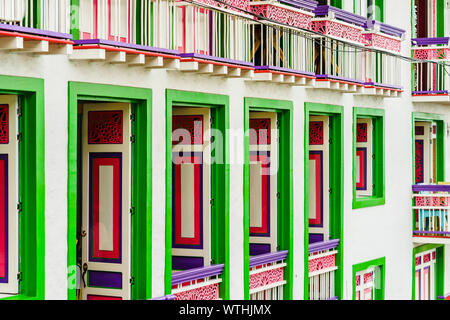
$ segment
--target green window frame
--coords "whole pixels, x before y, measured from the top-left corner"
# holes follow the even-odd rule
[[[276,112],[278,117],[279,125],[279,144],[278,151],[279,167],[277,184],[280,196],[277,201],[277,212],[282,214],[278,214],[278,228],[277,233],[278,237],[277,242],[279,250],[288,250],[284,275],[286,282],[283,291],[284,300],[291,300],[293,295],[293,184],[293,178],[292,174],[293,170],[293,139],[292,135],[293,123],[293,102],[285,100],[278,100],[244,97],[244,179],[243,183],[244,205],[244,279],[243,283],[244,287],[244,299],[249,300],[249,210],[249,169],[249,135],[250,111],[255,111]]]
[[[356,273],[367,269],[371,267],[379,267],[379,273],[380,277],[378,285],[376,283],[374,300],[385,300],[385,280],[386,258],[381,256],[381,258],[375,259],[369,261],[356,264],[352,265],[352,300],[356,300],[356,287],[355,283]],[[374,280],[377,281],[377,279]]]
[[[353,195],[352,208],[356,209],[381,205],[385,204],[385,109],[366,108],[354,107],[353,110],[353,140],[352,159],[353,167],[352,171],[353,182],[352,189]],[[372,119],[373,129],[372,138],[373,136],[373,142],[372,177],[372,181],[369,181],[373,186],[372,196],[357,198],[356,193],[356,130],[358,118],[368,118]]]
[[[412,114],[412,180],[412,184],[415,184],[415,123],[417,121],[432,121],[436,122],[437,128],[436,136],[437,140],[436,142],[437,146],[436,154],[436,182],[445,182],[445,139],[445,115],[428,113],[414,112]]]
[[[19,270],[23,275],[23,280],[19,285],[19,294],[4,299],[8,300],[45,300],[45,116],[44,93],[44,79],[0,75],[0,94],[11,94],[19,96],[19,103],[22,107],[22,116],[19,123],[19,127],[23,128],[23,139],[19,146],[20,197],[23,204],[20,220],[19,241],[20,245],[19,254]]]
[[[436,249],[436,269],[435,295],[437,301],[439,296],[444,296],[444,291],[445,269],[445,257],[444,252],[445,246],[442,244],[426,244],[413,248],[412,257],[412,300],[415,300],[415,257],[416,255],[426,251]]]
[[[165,273],[164,286],[166,295],[171,294],[172,286],[171,284],[172,280],[172,170],[168,170],[172,165],[172,106],[205,107],[211,109],[211,113],[214,119],[212,126],[221,132],[223,137],[223,144],[222,149],[213,151],[212,155],[214,158],[215,152],[222,152],[222,163],[212,163],[211,168],[211,196],[214,200],[214,205],[211,210],[211,257],[215,264],[224,264],[224,269],[222,275],[222,281],[220,287],[220,297],[228,301],[230,294],[230,282],[229,259],[230,252],[229,243],[229,217],[230,211],[229,204],[230,192],[229,188],[230,184],[229,161],[229,96],[225,95],[166,89],[166,184],[165,247]]]
[[[77,109],[79,100],[83,100],[107,102],[122,102],[131,103],[132,109],[136,116],[132,128],[132,132],[135,136],[135,142],[132,146],[132,205],[135,209],[135,214],[132,215],[132,242],[133,250],[131,256],[131,274],[135,279],[131,292],[131,299],[151,299],[152,289],[152,214],[151,210],[152,198],[152,89],[79,82],[68,82],[68,206],[68,228],[67,232],[68,250],[67,256],[68,272],[68,300],[76,300],[75,274],[76,275],[77,205],[78,192],[77,187],[77,143],[78,120]]]
[[[335,293],[339,300],[343,298],[343,266],[344,238],[343,234],[344,228],[343,210],[344,196],[344,143],[343,139],[344,135],[344,108],[343,106],[305,102],[304,161],[304,173],[309,172],[309,119],[310,115],[325,115],[329,116],[332,123],[330,131],[330,137],[333,142],[330,146],[330,186],[332,190],[330,197],[330,237],[334,239],[341,239],[337,248],[336,263],[339,267],[335,272]],[[304,271],[304,300],[308,300],[309,294],[308,286],[309,282],[308,267],[309,255],[308,251],[309,247],[309,179],[308,174],[304,174]]]

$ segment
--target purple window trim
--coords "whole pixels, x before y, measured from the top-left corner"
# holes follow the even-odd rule
[[[176,300],[176,296],[172,294],[168,295],[159,297],[156,297],[149,300]]]
[[[182,271],[172,273],[172,285],[177,285],[181,283],[213,276],[221,275],[224,268],[224,264],[218,264],[214,265]]]
[[[446,45],[450,44],[450,37],[436,37],[434,38],[412,38],[411,41],[411,45],[414,46],[425,46],[443,44],[441,45]]]
[[[173,248],[196,249],[203,250],[203,244],[204,240],[203,235],[203,216],[204,212],[203,207],[203,196],[204,198],[203,189],[203,152],[182,152],[182,156],[191,156],[192,158],[196,157],[200,158],[200,191],[200,205],[200,245],[188,244],[177,244],[176,241],[176,192],[175,169],[175,160],[174,162],[176,156],[181,156],[181,152],[173,152],[172,173],[172,238]]]
[[[97,287],[115,289],[122,289],[122,273],[118,272],[99,271],[89,270],[88,273],[88,287]]]
[[[178,256],[172,256],[172,269],[175,270],[186,270],[204,267],[204,258],[202,257],[198,257]]]
[[[367,20],[364,26],[367,29],[372,30],[375,26],[379,26],[381,32],[386,34],[389,35],[401,38],[406,31],[400,28],[395,27],[381,22],[373,20]]]
[[[433,234],[446,236],[450,236],[450,232],[446,231],[433,231],[419,230],[415,230],[414,229],[413,234]]]
[[[270,253],[254,256],[249,258],[249,266],[250,268],[261,265],[275,262],[285,260],[288,254],[288,250],[283,250],[285,251],[280,251],[272,253]]]
[[[0,30],[14,32],[25,33],[40,36],[55,38],[62,39],[68,39],[70,40],[74,37],[70,34],[63,33],[31,28],[27,27],[4,24],[0,23]]]
[[[320,201],[321,205],[320,210],[320,222],[319,224],[315,224],[309,223],[310,228],[311,227],[323,227],[323,223],[324,219],[323,217],[324,213],[323,203],[324,205],[324,192],[323,187],[324,183],[323,162],[323,151],[319,150],[313,150],[308,153],[311,155],[317,154],[320,155],[320,182],[321,186]]]
[[[263,254],[270,253],[271,249],[271,245],[270,244],[256,243],[250,243],[249,246],[249,255],[252,256],[262,255]]]
[[[367,175],[367,148],[365,147],[360,147],[356,149],[358,150],[356,151],[363,151],[364,153],[364,186],[362,187],[358,187],[355,189],[360,190],[367,190],[368,186]]]
[[[312,0],[278,0],[280,3],[285,4],[292,6],[296,8],[302,9],[308,11],[314,11],[318,5],[318,1]]]
[[[319,233],[309,233],[309,243],[311,244],[321,242],[323,242],[324,236],[323,234]]]
[[[314,77],[315,75],[315,73],[314,72],[310,72],[293,69],[281,67],[266,65],[262,66],[255,66],[254,69],[257,70],[269,70],[282,72],[299,74],[300,75],[310,76]]]
[[[121,264],[122,262],[122,199],[122,152],[115,153],[105,152],[90,152],[89,155],[89,222],[89,256],[89,261],[96,262],[110,263]],[[119,232],[119,258],[102,258],[100,257],[96,258],[93,256],[94,252],[94,248],[93,240],[94,242],[93,231],[94,226],[93,219],[93,163],[95,158],[117,158],[120,160],[119,165]]]
[[[339,297],[335,296],[333,297],[332,297],[326,300],[338,300],[338,298]]]
[[[310,243],[308,251],[310,254],[313,253],[320,251],[332,249],[334,249],[338,247],[340,242],[340,239],[332,239],[334,240],[330,240],[311,244]]]
[[[101,45],[105,45],[123,48],[138,50],[144,51],[155,52],[165,54],[179,55],[179,50],[173,50],[161,48],[154,47],[122,42],[115,41],[102,39],[86,39],[84,40],[75,40],[74,43],[76,45],[95,45],[93,44]]]
[[[416,185],[412,185],[412,191],[415,192],[427,191],[432,192],[446,192],[450,193],[450,185],[439,185],[419,184],[414,184]]]
[[[361,27],[365,26],[368,20],[364,17],[332,6],[324,5],[320,5],[315,8],[314,13],[317,17],[324,16],[328,16],[331,11],[335,14],[336,19]]]
[[[447,95],[450,93],[448,90],[441,90],[439,91],[412,91],[412,95],[424,95],[422,94],[429,95],[434,95],[438,94]]]
[[[9,178],[8,177],[8,154],[0,154],[0,160],[4,160],[4,181],[0,183],[5,183],[5,195],[4,193],[5,201],[5,222],[4,220],[5,226],[5,235],[4,233],[5,241],[5,276],[2,278],[0,278],[0,283],[9,283],[9,249],[8,251],[9,245],[9,223],[8,218],[9,220],[8,200],[9,196],[8,189]]]
[[[219,62],[238,65],[249,67],[253,67],[254,65],[253,63],[239,60],[230,59],[201,54],[199,53],[182,53],[178,55],[182,58],[191,58],[204,59]]]

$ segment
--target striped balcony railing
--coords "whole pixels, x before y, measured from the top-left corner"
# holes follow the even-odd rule
[[[219,293],[219,286],[222,281],[221,276],[224,268],[223,264],[209,266],[175,272],[172,275],[172,295],[175,296],[175,300],[220,300]]]
[[[340,241],[339,239],[336,239],[327,241],[314,243],[309,245],[309,261],[308,265],[309,277],[309,300],[337,300],[335,289],[335,273],[338,268],[336,264],[336,254],[338,253],[337,248]]]
[[[172,294],[170,295],[169,295],[153,298],[150,300],[176,300],[176,296]]]
[[[412,191],[414,223],[413,230],[414,241],[422,243],[450,243],[450,223],[449,219],[450,213],[450,185],[413,185]]]
[[[283,289],[286,282],[284,279],[284,268],[286,265],[285,261],[289,251],[281,251],[279,252],[271,253],[254,256],[249,258],[250,275],[249,280],[250,300],[283,300]]]

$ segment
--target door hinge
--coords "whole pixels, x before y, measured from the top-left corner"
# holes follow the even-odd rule
[[[215,124],[215,117],[211,116],[210,119],[210,125],[212,128]]]
[[[129,281],[131,286],[133,286],[135,283],[135,277],[133,276],[131,276]]]
[[[329,188],[328,191],[329,194],[332,194],[332,188]]]
[[[22,133],[18,133],[17,136],[17,142],[22,142],[23,136],[23,134]]]
[[[329,142],[328,140],[329,144],[332,144],[332,138],[329,138]]]
[[[23,113],[22,112],[22,108],[20,105],[17,109],[17,117],[21,117]]]
[[[277,199],[280,199],[281,197],[281,196],[280,192],[277,192],[276,195]]]
[[[131,135],[130,137],[130,141],[131,143],[135,143],[135,135]]]
[[[136,119],[136,117],[134,113],[131,113],[130,115],[130,119],[133,123]]]
[[[213,198],[211,199],[210,200],[210,205],[213,206],[214,206],[214,201],[215,203],[214,198]]]
[[[276,127],[278,128],[280,125],[280,120],[276,120]]]
[[[23,208],[23,206],[22,202],[19,201],[17,204],[17,209],[18,213],[21,213]]]
[[[215,264],[215,260],[213,259],[210,260],[210,265],[214,265]]]
[[[372,154],[372,159],[375,159],[375,154]]]
[[[130,211],[129,209],[130,215],[134,215],[135,213],[135,207],[134,206],[130,207]]]
[[[23,280],[23,276],[22,272],[18,272],[20,273],[17,273],[17,278],[18,282],[22,282]]]

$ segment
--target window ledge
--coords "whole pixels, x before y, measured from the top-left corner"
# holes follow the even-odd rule
[[[386,204],[385,203],[385,197],[379,197],[373,196],[371,197],[365,197],[361,198],[353,199],[352,206],[353,209],[358,209],[362,208],[378,206]]]

